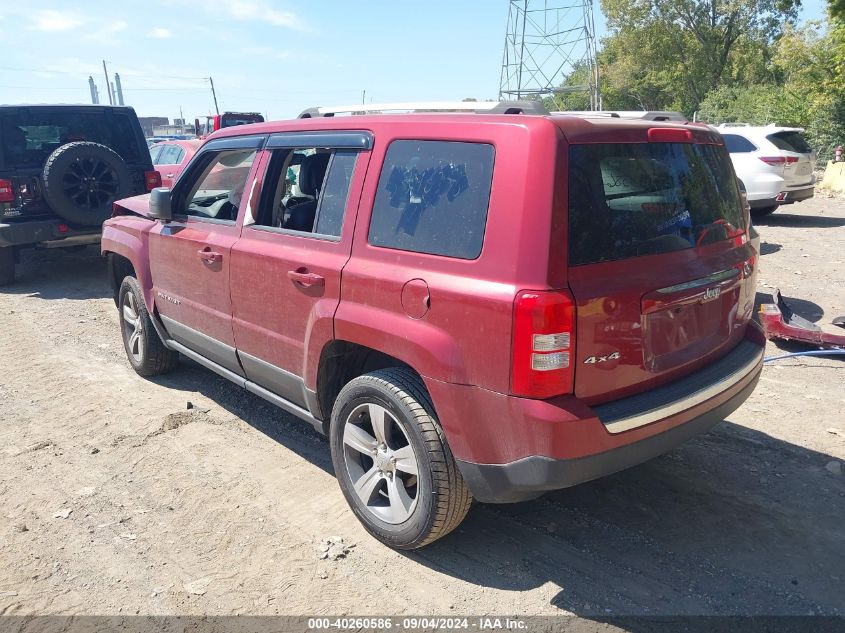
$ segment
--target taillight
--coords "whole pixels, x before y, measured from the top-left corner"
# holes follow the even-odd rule
[[[162,186],[162,182],[161,175],[158,171],[146,171],[144,174],[147,191],[152,191],[152,189]]]
[[[0,179],[0,202],[14,202],[15,198],[15,194],[13,184],[11,180],[5,179]]]
[[[575,317],[574,302],[568,293],[560,291],[522,291],[517,294],[514,307],[511,390],[513,394],[533,398],[544,398],[572,392],[574,380],[573,361],[573,346],[575,338]]]
[[[760,160],[769,165],[773,166],[787,163],[787,158],[783,156],[773,156],[769,157],[759,157]]]

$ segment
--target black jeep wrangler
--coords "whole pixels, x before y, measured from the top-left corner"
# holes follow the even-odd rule
[[[131,107],[94,105],[0,105],[0,285],[11,283],[14,278],[14,268],[21,248],[79,246],[99,243],[102,222],[111,215],[113,201],[146,192],[160,183],[159,176],[153,169],[150,156],[137,116]]]

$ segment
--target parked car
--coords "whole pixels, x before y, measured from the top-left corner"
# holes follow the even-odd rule
[[[224,112],[223,114],[209,115],[205,117],[205,121],[201,122],[199,117],[195,118],[194,131],[196,136],[204,138],[212,133],[229,127],[264,122],[264,118],[261,114],[253,112]]]
[[[112,205],[117,199],[146,192],[160,184],[157,174],[153,169],[138,119],[132,108],[96,105],[0,105],[0,285],[11,283],[20,250],[29,247],[65,247],[99,243],[102,222],[111,216]]]
[[[148,148],[152,148],[152,146],[158,143],[166,141],[183,140],[196,140],[197,138],[195,135],[182,134],[178,135],[174,135],[154,136],[145,138]]]
[[[812,198],[814,194],[816,154],[807,143],[801,128],[791,128],[775,126],[754,126],[731,124],[723,124],[719,128],[731,157],[737,175],[745,186],[752,215],[760,217],[771,214],[780,206]]]
[[[335,474],[354,513],[375,537],[395,548],[417,548],[447,534],[463,520],[473,498],[490,503],[517,502],[621,470],[660,454],[721,421],[750,395],[761,373],[764,338],[752,320],[758,253],[723,139],[706,126],[605,117],[550,116],[537,105],[471,103],[476,113],[333,116],[339,109],[310,109],[301,120],[266,123],[219,131],[203,144],[173,188],[120,201],[105,226],[103,242],[129,364],[143,377],[173,370],[180,353],[310,423],[329,437]]]
[[[162,186],[171,187],[187,163],[193,156],[201,144],[200,140],[174,140],[157,143],[150,148],[150,153],[154,168],[160,173]]]

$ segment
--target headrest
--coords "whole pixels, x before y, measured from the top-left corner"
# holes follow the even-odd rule
[[[327,153],[319,153],[305,157],[300,167],[299,178],[299,187],[303,194],[311,196],[315,196],[323,181],[331,154]]]

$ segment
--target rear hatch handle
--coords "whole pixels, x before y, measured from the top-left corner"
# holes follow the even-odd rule
[[[694,280],[656,290],[643,296],[641,302],[641,310],[643,315],[697,303],[704,303],[718,299],[721,294],[739,286],[743,277],[746,276],[743,271],[738,268],[731,268]]]

